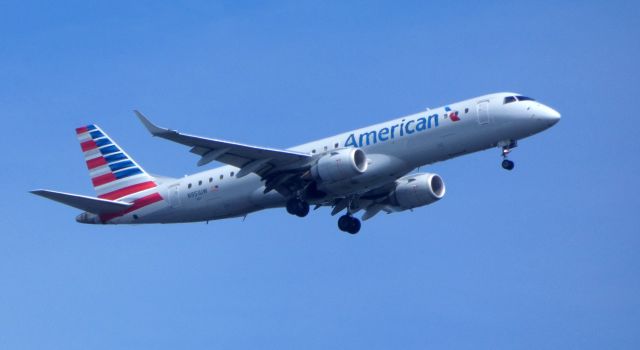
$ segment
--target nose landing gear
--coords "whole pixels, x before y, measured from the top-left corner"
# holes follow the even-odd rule
[[[498,144],[502,146],[502,154],[503,160],[501,164],[502,168],[510,171],[513,170],[515,165],[513,161],[507,159],[507,157],[513,148],[517,147],[517,141],[509,141],[500,144]]]

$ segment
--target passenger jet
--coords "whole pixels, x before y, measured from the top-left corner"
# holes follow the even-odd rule
[[[404,211],[434,203],[445,196],[444,180],[438,174],[413,172],[417,168],[463,155],[495,147],[501,148],[502,168],[512,170],[515,164],[507,157],[519,140],[548,129],[559,121],[561,115],[557,111],[528,97],[515,93],[496,93],[466,100],[329,137],[284,150],[262,147],[191,135],[157,126],[136,110],[136,115],[152,135],[190,147],[190,152],[199,156],[198,167],[216,161],[226,165],[177,179],[149,174],[99,127],[94,124],[78,127],[76,131],[97,197],[80,195],[48,190],[33,190],[35,194],[85,211],[75,219],[82,224],[132,224],[196,222],[238,217],[263,209],[284,207],[289,214],[305,218],[311,207],[332,207],[331,215],[343,212],[338,221],[339,230],[352,234],[358,233],[362,223],[355,215],[361,212],[361,220],[368,220],[380,212],[390,213]]]

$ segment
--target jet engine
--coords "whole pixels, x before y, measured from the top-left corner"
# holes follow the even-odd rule
[[[364,152],[360,149],[339,149],[331,152],[319,158],[316,164],[311,169],[311,175],[316,179],[324,183],[330,183],[347,180],[353,177],[364,173],[368,167],[368,161]]]
[[[438,174],[425,173],[421,174],[417,174],[402,178],[396,181],[396,187],[390,195],[390,199],[391,205],[402,211],[434,203],[444,197],[446,189],[442,179]]]

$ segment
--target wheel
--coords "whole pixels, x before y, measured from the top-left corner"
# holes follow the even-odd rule
[[[502,162],[502,167],[507,170],[512,170],[514,167],[514,162],[510,160],[506,159],[505,158]]]
[[[286,204],[286,209],[288,213],[292,215],[296,215],[297,211],[298,204],[298,200],[295,198],[291,198],[293,199],[288,200]]]
[[[360,231],[361,227],[361,223],[359,219],[351,217],[350,224],[350,226],[347,232],[353,235],[353,234],[357,234]]]
[[[340,217],[338,221],[338,228],[342,231],[347,232],[348,230],[351,217],[348,215],[344,215]]]
[[[347,214],[342,216],[341,216],[338,221],[338,226],[341,231],[347,232],[351,234],[355,234],[359,232],[361,227],[361,223],[359,219],[353,217]]]
[[[310,209],[309,204],[296,198],[291,198],[293,199],[288,200],[286,204],[286,208],[288,213],[292,215],[295,215],[299,217],[304,217],[309,213]]]
[[[310,210],[310,207],[308,203],[304,201],[298,201],[298,210],[295,214],[299,217],[303,217],[307,216]]]

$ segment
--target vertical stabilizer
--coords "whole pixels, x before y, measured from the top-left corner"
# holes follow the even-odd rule
[[[75,129],[82,149],[93,186],[99,198],[111,200],[117,200],[156,187],[156,183],[152,177],[127,154],[105,133],[96,125],[92,124]]]

